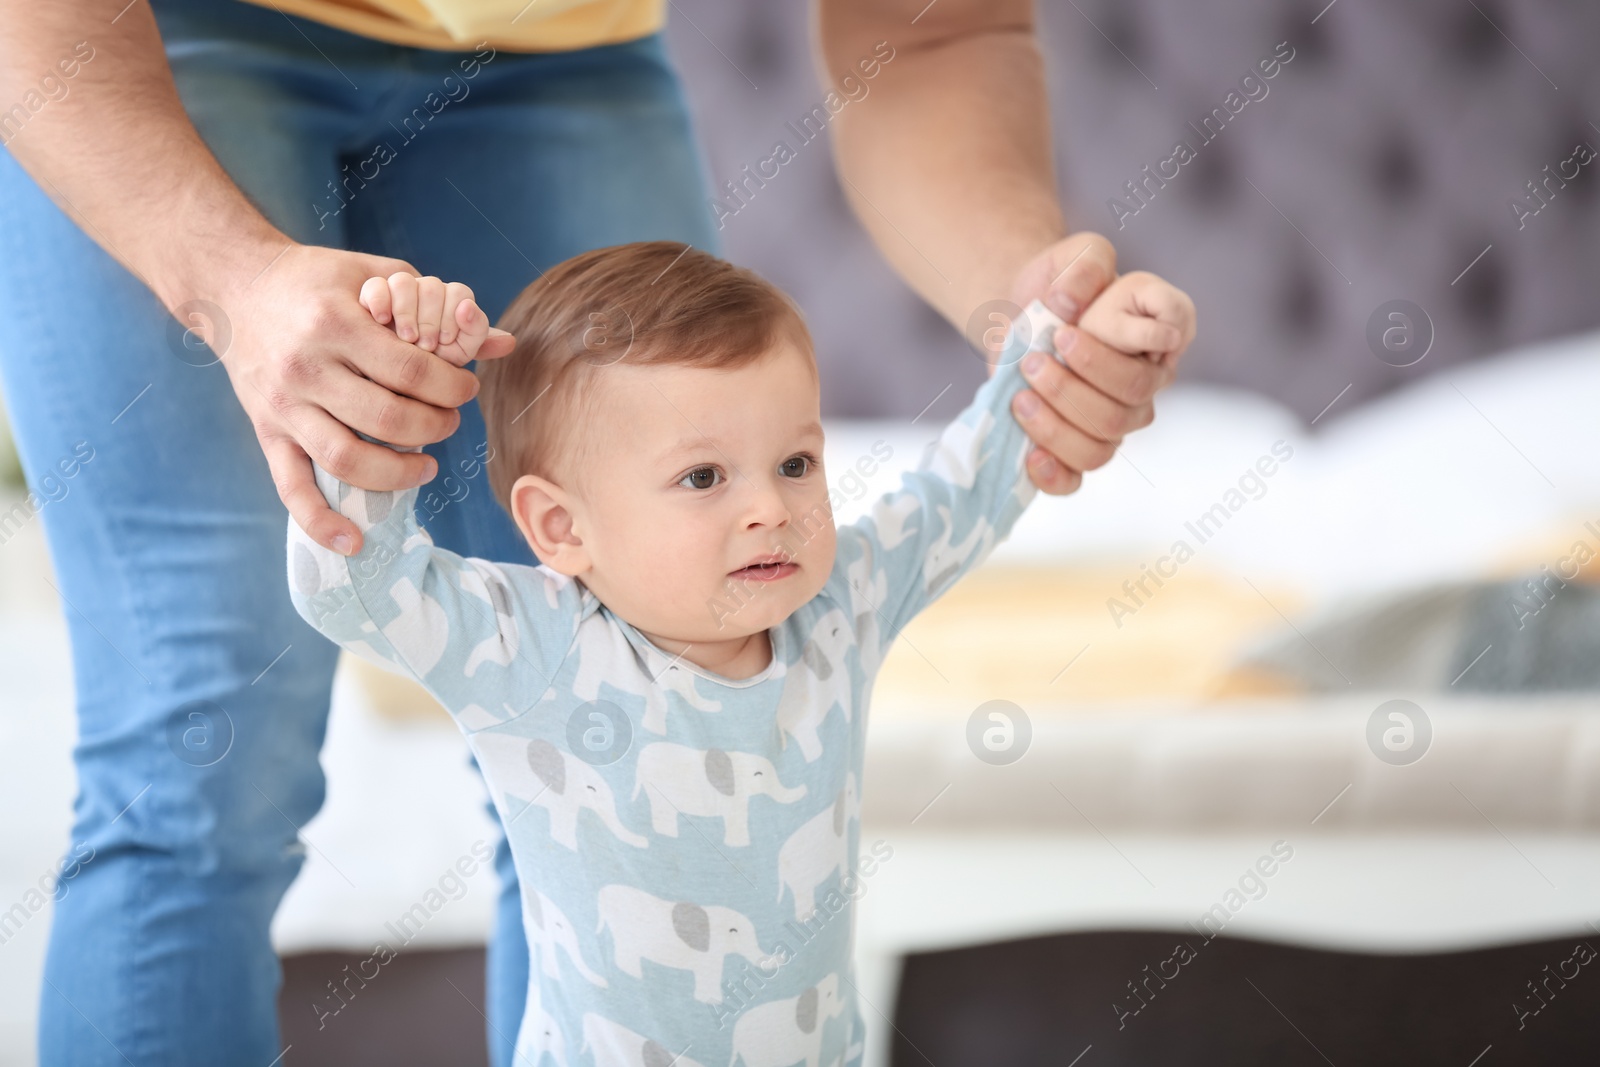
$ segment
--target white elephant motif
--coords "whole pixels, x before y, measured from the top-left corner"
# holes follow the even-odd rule
[[[643,978],[641,962],[646,958],[664,966],[694,973],[694,999],[716,1005],[722,998],[721,986],[725,957],[735,953],[758,965],[770,959],[760,948],[751,919],[728,907],[665,900],[629,885],[613,884],[602,887],[598,893],[599,930],[611,929],[616,965],[623,972],[635,978]]]
[[[383,635],[397,652],[400,662],[408,665],[418,678],[425,678],[442,658],[450,635],[449,617],[436,599],[418,590],[409,577],[401,577],[389,588],[390,595],[400,610],[394,620],[382,628]]]
[[[912,492],[903,490],[876,502],[871,511],[872,520],[878,535],[878,539],[885,551],[892,551],[915,531],[907,530],[907,521],[919,513],[922,505],[921,498]]]
[[[480,733],[474,738],[496,765],[508,768],[510,773],[492,775],[488,780],[513,781],[525,778],[522,767],[530,768],[539,784],[529,802],[548,811],[551,839],[576,852],[579,812],[584,809],[592,811],[611,834],[625,843],[642,848],[648,846],[647,838],[628,829],[619,818],[612,789],[597,769],[574,755],[543,739],[525,739],[498,733]]]
[[[572,686],[572,694],[585,701],[600,699],[602,682],[643,700],[644,706],[641,727],[649,732],[664,736],[667,731],[668,694],[675,694],[696,711],[714,713],[722,711],[722,702],[703,697],[695,686],[695,673],[678,665],[663,670],[660,677],[648,682],[634,671],[617,669],[618,664],[632,662],[636,655],[626,637],[616,625],[608,625],[602,613],[597,613],[580,625],[574,649],[578,659],[578,667]]]
[[[724,822],[724,845],[743,846],[749,845],[748,810],[751,798],[763,794],[780,803],[794,803],[806,795],[805,785],[792,788],[783,785],[772,762],[758,755],[739,751],[729,752],[719,749],[702,750],[667,742],[657,742],[643,747],[636,764],[636,784],[631,798],[648,788],[653,830],[663,836],[677,837],[679,814],[722,818]]]
[[[580,1051],[592,1055],[594,1067],[703,1067],[698,1062],[680,1053],[675,1054],[657,1041],[647,1038],[605,1017],[590,1012],[584,1014],[582,1022],[583,1042]]]
[[[554,1060],[557,1067],[567,1067],[566,1042],[557,1020],[539,1004],[535,1005],[523,1025],[523,1031],[527,1036],[528,1049],[518,1049],[517,1062],[524,1063],[541,1064],[543,1053],[548,1053]]]
[[[854,638],[844,612],[834,608],[820,617],[803,645],[799,661],[788,672],[776,714],[776,720],[783,746],[793,737],[799,745],[805,760],[811,763],[821,756],[823,749],[818,730],[833,706],[839,705],[848,723],[851,717],[849,684],[845,655]]]
[[[852,770],[832,806],[803,823],[781,847],[778,855],[780,904],[785,888],[793,892],[796,920],[806,920],[815,910],[815,892],[822,882],[835,872],[842,874],[850,869],[849,820],[858,817],[859,805],[856,778]]]
[[[974,424],[959,420],[948,425],[939,438],[931,444],[920,465],[921,469],[928,471],[962,489],[971,490],[975,484],[978,471],[986,460],[982,453],[995,425],[995,419],[989,412],[982,412]]]
[[[462,670],[466,677],[473,677],[481,663],[488,662],[506,667],[517,657],[521,642],[521,634],[512,605],[512,596],[508,581],[498,565],[484,560],[470,559],[463,562],[460,569],[460,586],[463,592],[475,594],[487,601],[495,616],[496,634],[484,639],[470,652]]]
[[[788,1067],[803,1059],[807,1067],[818,1067],[825,1021],[843,1014],[844,1006],[838,992],[839,979],[837,973],[830,973],[816,985],[797,996],[768,1002],[751,1007],[740,1016],[734,1026],[730,1067],[734,1067],[742,1057],[744,1067]]]
[[[854,615],[854,629],[858,646],[857,652],[860,668],[869,677],[873,676],[879,667],[882,655],[880,618],[878,613],[888,598],[888,576],[883,570],[875,568],[875,548],[870,540],[864,538],[861,542],[862,554],[847,566],[847,575],[851,598],[851,609]]]
[[[942,594],[971,559],[985,557],[993,546],[993,527],[985,517],[977,517],[966,538],[959,544],[952,543],[953,530],[951,509],[939,504],[937,510],[944,525],[938,539],[928,547],[923,566],[926,596],[931,599]]]
[[[583,958],[573,926],[561,910],[539,890],[529,887],[523,893],[525,933],[530,946],[537,947],[544,975],[554,980],[560,980],[561,976],[555,952],[558,947],[565,953],[578,973],[594,985],[604,988],[608,986],[606,979],[589,967]]]

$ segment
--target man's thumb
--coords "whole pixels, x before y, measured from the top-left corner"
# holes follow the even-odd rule
[[[515,336],[502,329],[491,327],[487,336],[480,346],[476,354],[477,359],[497,358],[509,355],[515,348]]]

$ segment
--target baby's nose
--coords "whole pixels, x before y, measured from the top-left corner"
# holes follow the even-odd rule
[[[758,484],[749,506],[747,526],[752,527],[763,526],[776,527],[787,523],[791,518],[786,499],[776,486],[764,484]]]

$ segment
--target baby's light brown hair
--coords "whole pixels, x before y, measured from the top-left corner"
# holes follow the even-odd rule
[[[511,487],[520,476],[532,473],[563,486],[585,456],[585,440],[606,430],[604,410],[595,410],[596,388],[608,367],[620,364],[734,369],[752,363],[787,339],[814,360],[812,341],[800,310],[786,294],[752,271],[680,242],[652,241],[601,248],[564,260],[518,294],[495,325],[516,337],[515,349],[507,357],[478,362],[479,405],[486,424],[490,489],[502,506],[511,512]]]

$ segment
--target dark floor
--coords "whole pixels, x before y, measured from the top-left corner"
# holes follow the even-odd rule
[[[1255,1067],[1384,1067],[1600,1064],[1600,960],[1580,937],[1449,955],[1379,956],[1324,952],[1221,937],[1208,942],[1195,934],[1105,932],[1057,936],[912,956],[906,960],[897,1012],[892,1067],[1070,1067]]]
[[[284,981],[278,1004],[283,1043],[289,1049],[281,1061],[283,1067],[345,1067],[362,1064],[383,1064],[387,1067],[480,1067],[487,1064],[486,1025],[484,1015],[485,960],[482,948],[441,951],[406,950],[385,959],[366,953],[314,953],[283,958]],[[337,999],[329,990],[330,981],[339,990]]]
[[[1194,934],[1109,932],[1062,935],[908,957],[895,1013],[893,1067],[1255,1067],[1400,1067],[1501,1067],[1600,1064],[1600,958],[1578,937],[1449,955],[1381,956],[1333,953],[1220,937],[1208,942]],[[482,950],[403,953],[379,965],[363,954],[320,953],[286,958],[280,1008],[287,1067],[381,1063],[395,1067],[473,1067],[486,1063]],[[340,988],[343,1004],[329,994],[329,981]],[[880,1020],[863,1007],[869,1027]]]

